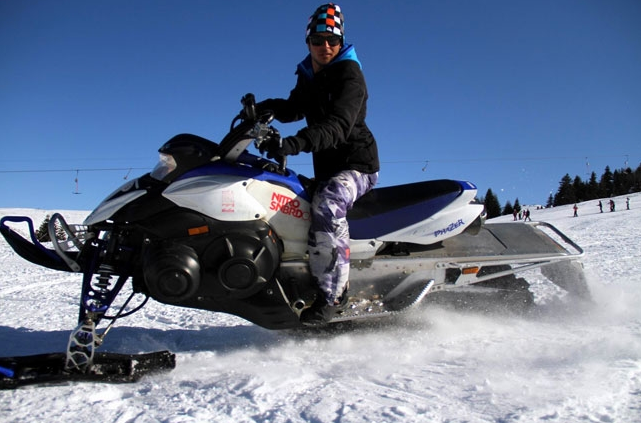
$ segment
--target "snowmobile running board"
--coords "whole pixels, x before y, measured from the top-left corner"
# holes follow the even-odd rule
[[[95,354],[93,365],[89,372],[66,371],[66,353],[54,353],[15,357],[0,357],[0,390],[15,389],[27,385],[44,385],[61,384],[72,382],[132,383],[137,381],[144,376],[170,370],[175,368],[175,354],[166,351],[138,354],[124,354],[101,352]]]
[[[421,280],[414,281],[410,279],[406,279],[391,292],[387,296],[385,301],[353,298],[350,299],[350,303],[347,310],[335,317],[331,319],[330,323],[336,323],[346,321],[367,319],[387,316],[403,312],[418,304],[427,295],[434,284],[434,280],[425,281]]]

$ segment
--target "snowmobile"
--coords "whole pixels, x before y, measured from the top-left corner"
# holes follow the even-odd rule
[[[95,372],[99,355],[94,353],[115,321],[140,309],[148,298],[170,305],[232,314],[269,329],[300,328],[299,314],[313,303],[318,293],[308,268],[307,241],[314,181],[292,171],[283,156],[271,160],[248,150],[252,143],[257,147],[278,134],[271,111],[257,112],[253,94],[243,96],[241,111],[232,121],[229,133],[218,143],[192,134],[179,134],[159,148],[160,159],[154,170],[128,182],[112,193],[80,224],[68,224],[60,214],[54,214],[49,220],[50,248],[37,240],[31,219],[23,216],[4,216],[0,222],[0,231],[15,251],[25,259],[47,268],[83,274],[78,327],[72,332],[64,359],[65,372]],[[426,296],[499,281],[515,281],[515,273],[545,266],[561,286],[568,289],[567,272],[580,269],[581,248],[553,226],[545,223],[485,223],[484,206],[476,200],[477,189],[471,182],[455,180],[435,180],[374,189],[358,200],[349,212],[351,270],[348,308],[329,323],[379,318],[399,313],[421,302]],[[114,314],[108,314],[117,296],[128,283],[132,293]],[[27,223],[30,241],[7,224]],[[127,306],[134,295],[144,296],[136,307]],[[96,328],[102,321],[111,321],[100,335]],[[60,227],[67,236],[59,240]]]

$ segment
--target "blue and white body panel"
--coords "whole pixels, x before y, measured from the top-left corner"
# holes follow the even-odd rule
[[[399,230],[377,237],[378,240],[389,242],[401,242],[421,244],[426,245],[435,243],[447,238],[460,234],[482,213],[484,206],[481,204],[471,204],[476,194],[476,189],[466,189],[448,204],[436,213],[424,219]]]
[[[160,195],[178,206],[192,210],[222,222],[239,222],[261,220],[269,224],[278,235],[284,246],[283,260],[306,258],[308,233],[311,221],[310,208],[310,195],[304,188],[295,172],[290,170],[283,176],[240,162],[233,165],[222,161],[214,161],[184,174],[165,188]],[[433,244],[463,232],[483,212],[483,204],[472,204],[477,190],[472,183],[460,181],[449,181],[457,187],[439,195],[423,199],[419,197],[409,205],[401,207],[387,207],[387,212],[376,211],[366,218],[350,219],[351,254],[354,259],[365,259],[373,257],[385,243],[408,243],[426,245]],[[126,205],[144,196],[148,191],[141,188],[137,179],[125,184],[108,197],[85,220],[84,224],[88,225],[107,220]],[[247,154],[248,160],[257,160],[256,156]],[[358,201],[354,208],[370,206],[360,206]],[[408,195],[412,195],[411,187]]]

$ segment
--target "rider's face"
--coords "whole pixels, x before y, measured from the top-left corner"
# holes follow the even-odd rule
[[[318,71],[331,62],[338,54],[341,47],[340,43],[332,46],[331,44],[336,44],[333,42],[331,43],[326,40],[320,43],[317,41],[321,38],[327,39],[334,38],[337,36],[330,33],[317,33],[312,36],[317,40],[312,40],[311,35],[308,41],[308,46],[310,53],[314,72]]]

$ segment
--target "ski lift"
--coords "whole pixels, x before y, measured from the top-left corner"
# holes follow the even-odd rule
[[[75,180],[75,190],[71,193],[76,194],[81,194],[81,192],[79,192],[79,183],[78,178],[79,174],[79,170],[76,170],[76,176],[74,182]]]

